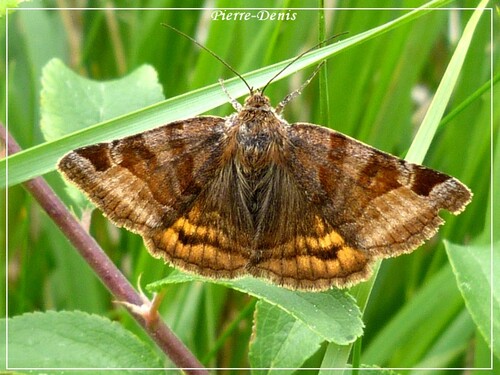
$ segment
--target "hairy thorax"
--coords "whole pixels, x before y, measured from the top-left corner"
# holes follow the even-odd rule
[[[288,124],[278,116],[270,105],[268,98],[262,95],[256,95],[248,98],[242,110],[229,118],[228,142],[231,146],[229,148],[231,155],[227,155],[246,175],[259,174],[265,169],[282,164],[286,151],[287,137],[285,128]]]
[[[277,198],[278,191],[276,187],[284,184],[285,161],[290,149],[286,128],[288,124],[277,115],[275,111],[270,105],[267,97],[258,94],[248,98],[241,110],[226,120],[226,145],[222,159],[222,165],[218,189],[229,192],[226,196],[230,197],[230,204],[227,200],[214,202],[220,210],[228,210],[229,217],[235,217],[236,225],[241,233],[248,234],[248,247],[255,247],[262,237],[264,222],[275,231],[276,215],[282,215],[282,210],[278,207]],[[270,208],[273,203],[274,209]]]

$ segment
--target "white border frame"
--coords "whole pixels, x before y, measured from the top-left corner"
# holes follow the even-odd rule
[[[494,48],[493,7],[485,7],[484,12],[489,11],[490,19],[490,193],[490,220],[491,224],[490,233],[490,277],[492,281],[490,292],[490,367],[486,368],[467,367],[451,368],[380,368],[380,370],[470,370],[493,370],[494,357],[493,350],[493,317],[494,309],[493,300],[494,260],[493,256],[494,246],[494,228],[493,224],[494,216],[494,196],[493,192],[494,182],[494,170],[493,166],[494,156],[494,134],[493,117],[494,113],[493,86]],[[5,31],[6,39],[5,53],[6,81],[6,111],[6,128],[8,133],[9,127],[8,105],[9,101],[8,91],[9,85],[9,57],[8,53],[9,37],[8,29],[9,21],[9,10],[18,12],[23,11],[52,10],[59,11],[64,10],[68,11],[73,10],[79,11],[86,10],[145,10],[149,11],[158,10],[195,10],[199,11],[208,10],[229,10],[233,11],[242,10],[248,11],[265,10],[281,11],[286,10],[317,10],[321,8],[257,8],[253,7],[247,8],[143,8],[139,7],[129,8],[52,8],[29,7],[25,8],[6,8],[6,27]],[[9,281],[8,262],[9,258],[8,249],[8,201],[8,158],[6,164],[6,176],[7,186],[5,194],[6,202],[6,219],[5,236],[6,240],[5,283],[5,304],[6,308],[5,315],[6,334],[5,339],[5,356],[6,370],[20,370],[67,371],[102,370],[115,371],[120,370],[143,371],[174,370],[178,368],[56,368],[14,368],[8,366],[8,337],[9,333],[8,318],[8,297]],[[379,8],[375,7],[359,8],[325,7],[324,10],[413,10],[422,8],[406,8],[402,7],[390,8]],[[373,370],[368,368],[272,368],[270,370]],[[207,370],[266,370],[269,368],[203,368]],[[451,8],[429,8],[434,11],[451,10],[475,10],[475,8]],[[7,137],[6,144],[6,153],[9,146]],[[186,368],[182,370],[192,370]]]

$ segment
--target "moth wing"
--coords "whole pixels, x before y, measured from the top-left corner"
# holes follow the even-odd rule
[[[471,200],[472,194],[466,186],[456,179],[445,174],[420,165],[410,163],[374,148],[340,133],[317,125],[298,123],[287,128],[291,145],[290,170],[297,180],[310,194],[309,200],[319,205],[323,215],[349,246],[359,249],[371,256],[388,257],[410,252],[434,235],[443,221],[438,213],[443,209],[455,214],[460,213]]]
[[[60,160],[58,167],[64,177],[80,188],[97,207],[113,222],[143,236],[149,251],[156,257],[161,257],[185,270],[192,271],[208,276],[234,276],[242,269],[247,260],[240,254],[231,254],[234,244],[228,244],[227,218],[217,214],[207,201],[210,197],[210,187],[216,184],[223,146],[225,127],[223,118],[206,116],[171,123],[153,130],[119,140],[85,147],[70,152]]]
[[[218,145],[221,140],[223,119],[216,117],[200,117],[171,123],[143,133],[107,143],[101,143],[85,147],[69,152],[58,162],[58,168],[65,178],[84,191],[90,200],[115,224],[141,234],[164,223],[168,223],[191,202],[214,172],[213,160],[218,157]]]

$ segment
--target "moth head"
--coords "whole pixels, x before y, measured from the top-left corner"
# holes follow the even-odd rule
[[[271,107],[269,98],[263,94],[260,90],[253,90],[253,91],[250,96],[248,96],[245,100],[245,107],[249,107],[257,109],[270,109]]]

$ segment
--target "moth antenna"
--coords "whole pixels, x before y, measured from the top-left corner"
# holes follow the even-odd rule
[[[267,87],[281,74],[293,64],[306,54],[312,51],[327,42],[335,38],[343,35],[349,33],[347,32],[344,32],[337,34],[330,37],[320,42],[297,56],[289,63],[270,79],[262,89],[261,92],[263,94]]]
[[[242,75],[238,73],[235,69],[220,57],[214,52],[190,36],[183,32],[170,25],[163,23],[160,24],[163,26],[169,28],[184,37],[196,44],[196,45],[210,54],[220,62],[243,81],[243,82],[247,87],[250,93],[253,94],[253,90],[248,83],[243,77]]]
[[[276,113],[279,114],[281,113],[286,105],[297,96],[301,94],[302,90],[307,86],[309,85],[309,84],[319,71],[325,63],[324,59],[316,68],[312,74],[300,87],[289,94],[281,101],[275,109]]]
[[[224,92],[228,97],[234,109],[238,112],[239,112],[242,110],[242,106],[238,101],[233,98],[232,98],[224,84],[224,80],[223,79],[219,79],[219,84],[221,85],[222,89]]]

